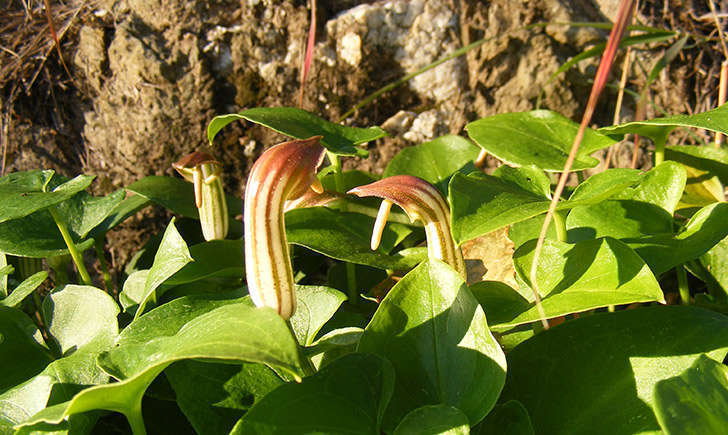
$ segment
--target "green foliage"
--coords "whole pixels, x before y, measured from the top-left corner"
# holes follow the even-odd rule
[[[198,433],[527,434],[540,433],[717,433],[728,425],[728,370],[721,362],[728,352],[728,211],[722,184],[728,180],[728,156],[722,149],[677,145],[665,149],[666,160],[647,172],[616,168],[591,175],[565,191],[532,276],[535,244],[552,197],[552,172],[561,170],[578,125],[548,110],[495,115],[467,125],[469,138],[446,136],[402,150],[388,165],[383,176],[409,174],[433,183],[448,200],[451,215],[438,210],[436,225],[413,224],[400,210],[392,210],[377,250],[369,248],[380,200],[345,196],[342,192],[380,179],[361,170],[342,172],[338,160],[316,174],[332,203],[319,207],[297,208],[286,202],[285,227],[270,229],[290,243],[296,310],[287,322],[269,308],[256,308],[247,293],[244,246],[257,241],[234,221],[229,239],[201,242],[193,185],[178,178],[150,176],[102,197],[87,193],[92,177],[63,178],[45,170],[11,174],[0,179],[0,248],[0,434],[129,432],[122,413],[133,433],[194,430]],[[179,216],[138,251],[117,284],[107,278],[108,293],[65,276],[71,252],[77,265],[104,258],[105,237],[128,217],[154,203]],[[294,108],[255,108],[213,119],[207,132],[210,140],[233,120],[245,119],[298,139],[320,134],[331,156],[364,156],[363,144],[384,136],[382,129],[345,127]],[[515,248],[498,261],[513,261],[516,284],[464,278],[427,249],[426,236],[460,244],[505,227]],[[659,145],[675,127],[694,127],[726,132],[727,106],[701,114],[669,117],[588,131],[574,165],[577,172],[597,165],[591,154],[631,132],[652,137]],[[479,148],[506,163],[487,175],[474,166]],[[26,270],[24,257],[48,259],[54,271]],[[652,70],[659,71],[683,47],[681,38]],[[228,196],[229,214],[238,215],[242,200]],[[679,289],[682,303],[703,307],[669,306]],[[648,29],[641,41],[667,36]],[[248,274],[270,266],[261,261],[248,268]],[[76,255],[94,245],[98,256]],[[541,309],[553,327],[541,328]],[[532,290],[540,291],[540,309]]]
[[[527,112],[498,114],[469,123],[466,127],[468,134],[473,141],[489,153],[507,163],[514,165],[534,165],[546,171],[560,171],[564,166],[579,125],[567,118],[554,112],[542,110]],[[612,139],[589,128],[585,134],[572,170],[577,171],[595,167],[599,161],[589,156],[593,152],[610,146],[615,143]]]
[[[278,108],[255,108],[246,110],[237,114],[230,114],[215,117],[208,126],[207,137],[211,144],[219,131],[231,122],[244,119],[264,126],[295,139],[305,139],[315,136],[322,136],[321,144],[331,152],[338,155],[367,157],[368,152],[358,146],[388,135],[379,127],[360,128],[343,126],[320,118],[315,115],[300,109],[288,107],[280,107]]]
[[[385,420],[385,430],[391,430],[407,413],[420,406],[438,404],[455,406],[464,412],[472,424],[480,421],[494,405],[502,387],[506,371],[505,356],[489,330],[484,313],[474,297],[457,273],[448,266],[435,259],[423,263],[404,277],[388,294],[375,314],[360,340],[358,352],[381,354],[393,363],[396,375],[395,390]]]

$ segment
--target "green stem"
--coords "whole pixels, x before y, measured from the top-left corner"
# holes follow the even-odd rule
[[[660,165],[664,160],[665,150],[666,136],[661,138],[654,138],[655,150],[655,166]]]
[[[356,286],[356,273],[355,266],[352,264],[347,262],[345,267],[346,269],[347,287],[349,299],[349,302],[355,306],[358,302],[358,292]],[[336,191],[340,193],[345,193],[344,181],[342,175],[341,164],[339,156],[327,150],[327,155],[333,169]],[[341,209],[343,211],[349,211],[346,202],[342,202]]]
[[[141,406],[141,398],[138,404],[128,411],[125,415],[128,421],[133,435],[146,435],[146,430],[143,418]]]
[[[99,237],[94,244],[95,250],[101,267],[103,279],[106,291],[111,294],[116,294],[115,290],[113,287],[113,282],[105,256],[105,254],[103,250],[104,246],[104,237]]]
[[[553,213],[553,222],[556,232],[558,241],[566,243],[567,241],[567,233],[565,221],[564,217],[558,212]]]
[[[49,207],[48,209],[56,224],[67,246],[73,260],[81,277],[82,282],[86,285],[92,285],[90,276],[86,269],[81,254],[76,247],[66,225],[60,217],[54,207]]]
[[[681,302],[684,305],[690,305],[690,293],[687,279],[687,275],[685,267],[681,265],[676,268],[678,286]]]

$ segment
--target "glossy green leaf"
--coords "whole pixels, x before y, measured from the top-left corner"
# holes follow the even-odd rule
[[[500,347],[489,331],[484,312],[459,275],[448,266],[438,260],[428,260],[409,273],[394,286],[383,300],[360,340],[359,351],[379,354],[392,361],[396,374],[395,392],[385,418],[385,430],[392,430],[408,412],[423,405],[442,404],[455,406],[465,413],[472,424],[481,420],[494,405],[502,387],[505,376],[505,357]]]
[[[351,434],[380,434],[383,415],[392,394],[394,373],[390,363],[375,355],[351,354],[340,358],[313,375],[305,378],[301,384],[290,383],[281,386],[267,395],[250,409],[234,428],[230,435],[253,434],[257,435],[276,434],[344,433]]]
[[[539,334],[521,344],[508,354],[508,376],[501,401],[518,400],[525,406],[538,434],[556,434],[635,433],[660,430],[651,406],[654,402],[653,390],[656,382],[678,375],[704,353],[715,359],[722,359],[728,351],[728,317],[699,308],[680,306],[655,306],[587,316],[565,322]]]
[[[392,435],[435,435],[439,434],[456,435],[466,435],[470,434],[470,428],[467,416],[458,409],[451,406],[439,404],[440,405],[427,405],[416,409],[408,413],[397,426]]]
[[[189,248],[189,253],[193,261],[186,264],[178,271],[163,282],[167,285],[177,285],[189,283],[212,277],[237,277],[241,279],[244,277],[244,249],[242,240],[213,240],[194,245]]]
[[[91,286],[73,285],[67,285],[50,293],[43,302],[42,307],[43,318],[48,322],[48,331],[58,344],[62,355],[82,347],[93,340],[102,339],[109,342],[117,337],[118,331],[116,317],[119,312],[119,307],[111,296],[101,290]]]
[[[622,240],[638,253],[650,267],[655,275],[658,276],[678,265],[697,258],[704,254],[728,235],[728,226],[724,225],[728,218],[728,203],[716,203],[700,209],[677,234],[661,232],[668,230],[664,209],[644,203],[626,200],[628,201],[607,201],[604,206],[590,207],[585,210],[573,209],[567,220],[568,235],[571,241],[585,240],[594,237],[610,236]]]
[[[221,294],[195,295],[180,297],[151,310],[135,320],[121,331],[117,340],[117,345],[141,345],[156,338],[175,336],[185,324],[204,314],[226,305],[243,303],[243,299],[223,293]]]
[[[523,405],[516,400],[512,400],[496,406],[480,424],[471,430],[471,435],[534,435],[535,433],[533,428],[527,411]]]
[[[11,255],[36,258],[44,258],[68,254],[67,247],[55,223],[47,210],[42,210],[19,219],[0,223],[0,250]],[[93,240],[87,240],[77,244],[77,249],[84,251],[93,245]]]
[[[48,295],[43,304],[43,316],[48,325],[48,330],[64,356],[52,362],[38,375],[0,396],[0,429],[4,424],[10,426],[22,423],[47,406],[71,399],[76,393],[89,386],[108,382],[109,376],[101,371],[96,362],[96,358],[101,352],[110,348],[118,333],[117,322],[118,307],[111,296],[101,290],[88,286],[68,285]],[[87,416],[72,422],[71,427],[77,427],[80,423],[93,425],[96,417]]]
[[[542,297],[542,306],[548,318],[556,317],[606,306],[656,301],[664,303],[664,297],[658,282],[644,261],[624,243],[611,238],[604,238],[571,244],[550,240],[545,241],[537,270],[536,277]],[[521,246],[513,255],[515,269],[521,280],[530,285],[530,273],[535,245],[535,239]],[[540,316],[536,305],[530,304],[523,312],[513,312],[513,317],[498,325],[491,322],[493,328],[503,329],[538,320]]]
[[[676,145],[666,147],[665,152],[665,158],[706,172],[710,174],[718,177],[723,184],[728,184],[728,149],[717,148],[706,146],[694,146]]]
[[[550,200],[542,194],[537,194],[540,183],[536,181],[530,188],[522,188],[524,178],[519,176],[521,181],[517,184],[510,180],[483,174],[473,174],[466,176],[456,173],[451,180],[449,200],[451,208],[452,232],[456,242],[461,243],[505,226],[523,221],[546,212],[549,206]],[[562,201],[557,205],[557,210],[567,210],[581,205],[596,204],[638,182],[640,176],[636,171],[609,170],[592,176],[576,189],[573,194],[574,199]]]
[[[633,133],[648,137],[657,141],[664,140],[669,134],[673,130],[678,127],[691,127],[705,129],[715,132],[720,132],[724,134],[728,134],[728,105],[724,105],[712,110],[691,115],[677,115],[641,121],[636,121],[600,128],[599,132],[611,136],[620,137],[629,133]]]
[[[57,208],[58,214],[72,232],[82,238],[86,237],[91,231],[109,217],[119,205],[124,198],[126,192],[122,189],[120,189],[106,196],[96,197],[82,191],[65,201],[58,204]]]
[[[289,321],[299,343],[303,346],[308,346],[312,344],[317,334],[327,321],[332,317],[339,307],[347,298],[341,291],[327,287],[321,286],[296,286],[296,311]]]
[[[193,261],[186,244],[184,240],[177,231],[172,219],[165,232],[146,280],[144,294],[139,303],[139,307],[136,311],[135,318],[139,316],[143,311],[148,301],[155,302],[157,298],[156,289],[165,281],[179,271],[188,263]]]
[[[46,171],[33,171],[12,173],[0,178],[0,204],[4,204],[0,211],[0,222],[21,218],[70,198],[90,185],[94,177],[83,175],[78,176],[53,188],[50,188],[54,172],[46,169]],[[44,192],[45,188],[49,192]]]
[[[289,107],[265,108],[261,107],[245,110],[237,114],[231,114],[214,117],[208,126],[207,132],[208,140],[212,143],[215,136],[222,128],[234,121],[244,119],[265,126],[285,135],[297,139],[305,139],[319,135],[323,136],[321,144],[330,151],[338,155],[352,155],[366,157],[368,152],[356,146],[387,136],[386,132],[379,127],[360,128],[341,125],[323,119],[309,112],[297,108]]]
[[[546,199],[551,199],[551,183],[549,177],[539,168],[533,165],[523,166],[515,168],[507,165],[502,165],[494,170],[492,175],[497,177],[505,181],[513,183],[523,189]]]
[[[0,367],[2,367],[2,376],[0,376],[0,393],[30,378],[40,372],[51,360],[49,352],[45,347],[41,346],[42,338],[36,326],[22,311],[0,305]]]
[[[436,186],[442,193],[446,194],[449,181],[452,175],[457,172],[468,173],[476,170],[473,162],[478,156],[479,148],[463,137],[452,135],[446,135],[416,146],[407,147],[400,151],[388,164],[382,176],[383,178],[398,175],[412,175],[423,179]]]
[[[577,123],[555,112],[544,110],[537,110],[529,112],[504,113],[491,116],[469,123],[466,127],[468,134],[473,141],[488,152],[503,161],[512,165],[534,165],[547,171],[557,172],[562,170],[579,127]],[[599,160],[589,156],[592,152],[614,145],[614,140],[591,129],[587,129],[572,168],[573,172],[595,167]]]
[[[386,255],[411,232],[410,228],[402,224],[390,223],[386,226],[382,236],[382,242],[378,250],[374,251],[370,250],[370,242],[374,221],[372,217],[356,213],[337,212],[323,207],[315,207],[292,210],[286,213],[286,231],[289,243],[299,245],[336,259],[385,269],[406,270],[418,264],[424,257],[414,256],[405,256],[399,253]]]
[[[126,187],[127,190],[141,196],[174,212],[175,213],[188,218],[199,219],[199,214],[195,205],[193,184],[178,178],[163,176],[147,176],[137,181]],[[228,209],[228,213],[233,216],[239,214],[242,207],[242,200],[226,194],[226,198]]]
[[[686,180],[686,171],[676,162],[665,162],[646,173],[638,186],[633,189],[626,189],[613,199],[592,205],[574,208],[569,215],[566,222],[569,240],[573,242],[607,236],[622,239],[634,238],[654,234],[671,234],[673,230],[673,220],[672,215],[682,195]]]
[[[164,371],[176,395],[177,403],[198,434],[205,435],[213,435],[229,433],[237,421],[248,409],[284,382],[269,368],[264,365],[247,363],[240,365],[223,364],[188,360],[184,360],[173,364]]]
[[[120,380],[116,383],[88,388],[79,393],[70,401],[46,408],[24,424],[28,425],[40,422],[57,423],[71,415],[101,409],[124,413],[135,430],[139,430],[141,423],[141,400],[144,392],[157,375],[174,362],[187,359],[204,359],[264,363],[296,376],[300,374],[297,346],[294,339],[285,323],[273,310],[255,308],[245,304],[231,304],[214,309],[189,321],[173,336],[161,336],[139,344],[129,343],[118,346],[100,356],[98,362],[104,370]],[[168,325],[159,325],[161,331],[168,330]]]
[[[654,400],[655,413],[662,429],[668,434],[717,434],[725,431],[728,420],[728,367],[702,354],[692,366],[677,376],[660,381],[655,385]]]
[[[11,292],[9,296],[1,300],[0,301],[0,305],[8,307],[17,307],[24,299],[35,291],[49,275],[46,271],[41,271],[32,275],[26,279]]]

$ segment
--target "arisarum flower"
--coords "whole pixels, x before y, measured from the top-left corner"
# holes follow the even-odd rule
[[[228,230],[228,209],[220,175],[222,166],[207,153],[198,151],[184,157],[171,166],[186,180],[194,184],[195,203],[199,213],[203,235],[206,241],[226,238]]]
[[[324,157],[326,151],[320,144],[321,135],[309,139],[289,141],[275,146],[265,151],[252,167],[245,190],[244,208],[245,265],[248,290],[252,300],[256,306],[264,306],[274,308],[286,320],[292,316],[295,310],[295,285],[285,230],[284,211],[290,208],[294,200],[310,194],[311,190],[321,193],[322,189],[315,174]]]
[[[461,251],[452,238],[449,225],[450,219],[449,208],[444,198],[436,188],[426,181],[416,177],[407,175],[399,175],[386,178],[373,183],[352,189],[348,193],[361,197],[375,196],[383,199],[374,226],[371,244],[372,249],[376,249],[380,242],[383,229],[393,202],[401,207],[412,221],[419,220],[424,224],[426,234],[429,257],[438,259],[448,264],[465,278],[466,274],[465,264]]]

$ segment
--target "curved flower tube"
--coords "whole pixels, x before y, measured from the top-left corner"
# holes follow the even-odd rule
[[[452,238],[449,225],[450,219],[449,209],[445,200],[437,189],[429,183],[417,177],[406,175],[400,175],[385,178],[379,181],[352,189],[348,193],[362,197],[375,196],[383,199],[375,224],[372,237],[372,249],[376,249],[379,244],[389,211],[393,202],[401,207],[412,221],[421,220],[425,227],[429,257],[438,259],[448,264],[465,278],[466,272],[464,260],[461,252]]]
[[[220,177],[221,169],[220,163],[214,160],[208,153],[197,151],[184,157],[171,166],[186,180],[194,184],[195,200],[196,207],[198,208],[203,236],[208,241],[217,239],[221,240],[225,238],[228,232],[229,217],[225,195]]]
[[[286,203],[305,195],[311,190],[321,191],[316,174],[317,169],[322,162],[326,151],[319,143],[321,135],[304,140],[294,140],[277,145],[265,151],[252,167],[245,190],[244,210],[245,263],[247,284],[250,296],[256,306],[266,306],[275,309],[286,320],[292,316],[295,310],[295,289],[289,252],[285,231],[284,214]]]

